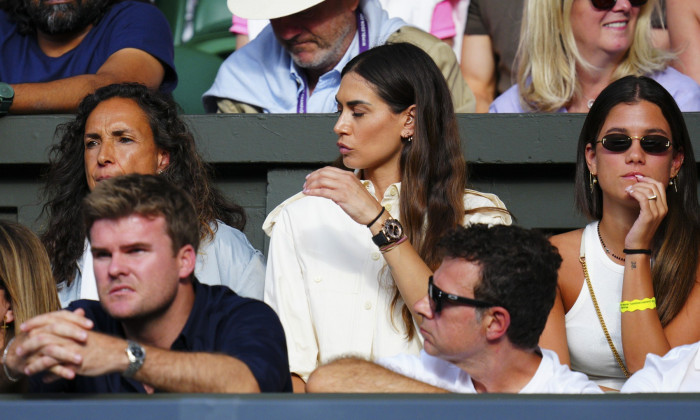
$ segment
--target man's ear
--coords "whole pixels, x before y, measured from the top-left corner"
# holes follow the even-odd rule
[[[482,318],[485,322],[485,332],[487,340],[492,341],[498,340],[506,334],[510,324],[510,316],[508,311],[502,307],[493,307],[488,309]]]
[[[186,244],[179,250],[176,256],[177,261],[179,266],[179,278],[182,279],[188,278],[194,270],[196,259],[196,253],[192,245]]]

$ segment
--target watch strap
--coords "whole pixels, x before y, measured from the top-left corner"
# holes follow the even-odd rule
[[[372,240],[376,246],[381,247],[390,244],[390,241],[383,230],[380,230],[376,235],[372,236]]]

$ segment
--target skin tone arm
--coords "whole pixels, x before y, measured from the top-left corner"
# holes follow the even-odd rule
[[[476,97],[476,113],[484,113],[488,112],[489,107],[495,98],[496,86],[496,73],[495,62],[493,56],[491,38],[487,35],[465,35],[463,38],[461,58],[461,68],[464,78]]]
[[[700,83],[700,45],[697,41],[700,37],[700,3],[692,0],[667,0],[666,5],[669,37],[672,51],[679,52],[678,60],[673,64],[678,70],[688,75]]]
[[[570,357],[566,335],[565,316],[567,310],[576,299],[583,284],[583,277],[581,265],[579,261],[579,252],[582,233],[582,229],[553,236],[549,241],[558,249],[563,261],[558,273],[558,285],[554,305],[550,313],[544,330],[539,341],[540,347],[552,350],[556,352],[562,364],[570,365]]]
[[[10,113],[21,114],[46,113],[72,113],[76,111],[79,103],[87,95],[100,87],[115,83],[128,82],[136,82],[144,84],[150,88],[158,88],[164,78],[165,70],[162,64],[154,57],[144,51],[132,48],[126,48],[113,53],[95,74],[80,75],[50,82],[16,84],[12,85],[15,91],[15,99],[10,109]]]
[[[291,373],[292,385],[294,394],[295,393],[306,393],[306,384],[302,378],[298,375],[294,373]]]
[[[359,359],[351,358],[337,360],[316,369],[309,378],[306,390],[311,393],[317,392],[334,393],[338,392],[343,393],[447,393],[448,391],[407,377],[394,372],[376,364]]]
[[[61,311],[38,316],[22,324],[23,333],[13,342],[9,352],[8,365],[13,372],[22,372],[29,375],[48,370],[56,377],[71,379],[77,374],[88,376],[96,376],[115,372],[120,373],[126,370],[129,364],[125,350],[127,345],[126,340],[91,331],[92,322],[77,312]],[[204,353],[177,352],[144,345],[147,356],[143,367],[134,375],[134,379],[157,389],[170,392],[259,392],[258,384],[248,367],[241,361],[227,355]]]
[[[379,213],[383,207],[367,190],[353,172],[331,167],[326,167],[312,173],[308,176],[304,185],[304,193],[308,195],[323,197],[330,199],[341,207],[355,222],[365,225],[372,221]],[[414,304],[426,294],[428,285],[428,277],[433,273],[407,240],[390,251],[383,254],[391,270],[392,276],[406,304],[410,309],[415,321],[419,324],[421,317],[413,309]],[[380,231],[384,221],[391,217],[387,211],[370,227],[371,234],[375,235]]]

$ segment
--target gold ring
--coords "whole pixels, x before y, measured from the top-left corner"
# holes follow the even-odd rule
[[[657,199],[657,195],[653,195],[649,197],[648,196],[648,200],[655,200]]]

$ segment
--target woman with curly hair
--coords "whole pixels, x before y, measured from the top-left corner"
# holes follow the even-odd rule
[[[140,84],[116,84],[100,88],[81,102],[75,119],[58,127],[60,142],[52,147],[50,153],[50,165],[45,190],[49,199],[43,209],[49,216],[48,227],[42,238],[49,254],[63,305],[80,298],[97,298],[91,255],[81,218],[81,201],[101,180],[130,173],[159,174],[190,192],[196,207],[200,224],[202,242],[198,253],[195,274],[201,282],[226,285],[239,294],[247,297],[262,298],[265,266],[262,254],[253,248],[240,230],[245,226],[246,218],[243,208],[226,200],[222,193],[214,187],[208,173],[208,168],[197,151],[194,139],[187,126],[177,114],[177,105],[169,96],[150,90]]]
[[[652,18],[659,8],[659,0],[528,0],[525,5],[519,47],[516,59],[518,66],[517,84],[505,92],[492,103],[489,112],[506,113],[537,112],[575,112],[586,113],[599,93],[611,82],[628,75],[640,76],[645,75],[657,81],[669,91],[682,111],[700,111],[700,86],[692,79],[668,66],[674,55],[654,47],[652,40]]]
[[[263,227],[271,237],[264,299],[277,311],[285,330],[295,390],[301,390],[307,377],[316,366],[340,355],[352,354],[370,359],[402,353],[417,353],[423,345],[414,325],[421,317],[410,312],[415,302],[425,295],[429,277],[439,264],[437,240],[456,225],[476,223],[501,224],[510,222],[509,215],[499,197],[466,189],[466,169],[453,106],[445,79],[427,54],[412,44],[398,43],[377,47],[357,56],[344,67],[337,97],[338,119],[334,128],[343,165],[355,172],[327,166],[308,175],[303,191],[287,200],[268,215]]]

